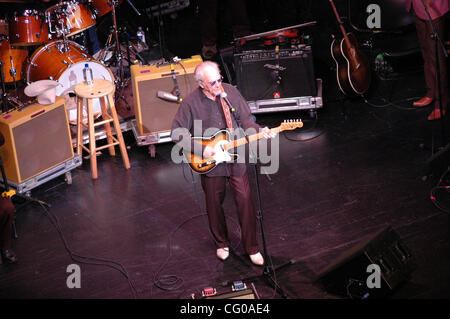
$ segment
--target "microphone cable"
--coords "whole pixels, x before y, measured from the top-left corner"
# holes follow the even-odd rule
[[[38,202],[39,204],[44,211],[46,216],[47,216],[52,224],[55,228],[59,235],[63,243],[65,249],[73,261],[85,264],[104,266],[112,268],[120,272],[126,279],[129,285],[134,299],[136,299],[138,295],[137,290],[126,269],[121,263],[111,260],[100,258],[80,255],[72,251],[68,244],[66,239],[63,233],[58,219],[56,215],[51,212],[39,201]]]

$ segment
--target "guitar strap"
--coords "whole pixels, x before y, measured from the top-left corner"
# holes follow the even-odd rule
[[[231,114],[229,108],[223,98],[220,98],[220,100],[224,114],[226,121],[227,126],[230,132],[231,133],[233,129],[232,124]]]

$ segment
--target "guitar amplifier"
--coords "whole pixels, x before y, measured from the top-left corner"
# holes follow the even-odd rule
[[[234,66],[236,74],[236,83],[238,88],[249,104],[252,113],[272,112],[302,109],[314,109],[322,106],[322,83],[320,79],[315,79],[312,50],[311,45],[301,44],[289,48],[266,50],[257,50],[245,51],[234,55]]]
[[[164,92],[175,96],[177,86],[182,99],[197,87],[194,77],[194,73],[196,66],[203,62],[201,56],[197,55],[187,59],[181,60],[176,63],[164,63],[152,65],[131,65],[131,72],[133,95],[135,112],[137,137],[145,139],[147,142],[141,145],[152,144],[170,141],[170,132],[173,119],[179,107],[179,103],[163,99],[158,96],[158,92]]]
[[[20,110],[18,109],[0,115],[0,133],[4,136],[5,143],[0,146],[0,154],[9,186],[16,189],[20,193],[29,190],[49,180],[67,172],[81,164],[81,157],[73,154],[72,141],[65,105],[65,99],[57,96],[55,103],[50,105],[32,104]]]

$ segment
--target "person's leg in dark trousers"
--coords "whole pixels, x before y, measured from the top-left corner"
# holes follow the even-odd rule
[[[429,71],[431,67],[430,65],[431,61],[429,58],[429,45],[428,41],[430,36],[427,32],[426,22],[422,20],[415,15],[414,20],[422,56],[424,61],[424,73],[426,88],[426,96],[430,98],[434,98],[433,93],[432,87],[434,82]]]
[[[436,62],[436,51],[435,42],[432,38],[432,29],[428,21],[421,20],[416,15],[414,19],[419,40],[421,50],[424,61],[424,71],[427,90],[426,96],[432,98],[434,101],[435,108],[438,109],[440,104]],[[438,47],[438,51],[440,74],[442,105],[445,110],[447,108],[448,100],[448,90],[447,71],[445,57],[439,44]],[[440,38],[444,41],[444,29],[445,21],[444,17],[441,17],[432,21],[437,31]]]
[[[256,213],[251,196],[251,194],[247,172],[246,172],[241,176],[231,176],[229,180],[234,194],[234,198],[237,206],[240,225],[241,226],[242,242],[245,250],[247,254],[252,255],[258,253],[259,251],[256,234]]]
[[[230,245],[224,212],[222,206],[225,197],[226,183],[226,177],[209,177],[205,175],[201,175],[201,183],[205,194],[206,202],[206,207],[210,229],[217,246],[220,248],[229,247]]]
[[[241,227],[242,241],[245,251],[250,255],[259,252],[256,234],[256,214],[251,196],[247,172],[242,176],[231,176],[229,180],[237,207],[240,226]],[[222,206],[225,197],[226,181],[226,177],[208,177],[201,174],[201,181],[203,189],[205,193],[207,210],[210,229],[216,243],[219,248],[230,247],[225,215]]]

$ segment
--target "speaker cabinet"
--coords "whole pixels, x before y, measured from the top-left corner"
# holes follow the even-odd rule
[[[0,133],[4,136],[5,142],[0,148],[0,154],[8,181],[19,184],[52,168],[74,157],[72,141],[66,112],[64,98],[56,97],[55,104],[48,105],[34,104],[26,107],[21,110],[15,110],[1,114],[0,121]]]
[[[304,45],[297,48],[280,49],[278,52],[274,50],[265,50],[245,51],[234,56],[234,60],[236,76],[236,83],[239,90],[247,101],[252,101],[298,97],[313,96],[317,93],[315,76],[313,66],[313,59],[311,46]]]
[[[136,123],[139,135],[141,136],[166,132],[170,132],[173,119],[179,107],[178,103],[165,100],[158,97],[158,91],[160,91],[176,95],[176,88],[178,87],[181,99],[186,96],[197,87],[194,78],[194,70],[202,61],[201,56],[197,55],[173,64],[169,63],[142,66],[136,65],[131,66],[131,73]]]
[[[399,237],[391,227],[386,227],[361,242],[340,256],[321,271],[317,277],[317,281],[322,284],[328,292],[351,297],[361,297],[365,296],[378,297],[384,296],[391,293],[399,284],[408,278],[415,266],[413,259],[409,250],[401,241]],[[371,288],[367,286],[367,278],[375,272],[367,271],[367,267],[372,264],[379,265],[381,275],[379,288]]]

